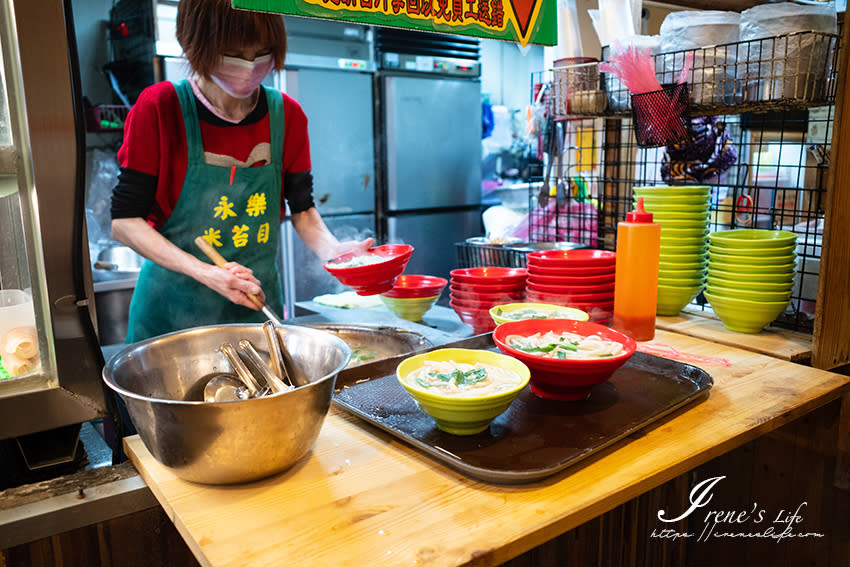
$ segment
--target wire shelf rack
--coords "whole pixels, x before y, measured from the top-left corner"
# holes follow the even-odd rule
[[[772,325],[809,334],[813,331],[819,272],[824,213],[822,204],[830,161],[839,44],[837,35],[809,32],[694,50],[694,65],[689,73],[690,104],[684,114],[690,133],[689,141],[654,147],[639,146],[635,137],[629,93],[604,73],[598,73],[598,90],[605,99],[604,111],[575,113],[576,90],[564,90],[563,85],[571,83],[569,66],[531,74],[532,103],[542,88],[552,95],[536,99],[547,103],[545,127],[541,128],[537,145],[542,158],[554,135],[559,141],[561,159],[543,158],[550,167],[549,179],[532,179],[548,188],[529,192],[528,240],[535,242],[577,241],[595,248],[616,250],[616,227],[632,207],[634,186],[697,184],[711,186],[710,232],[741,228],[787,229],[798,234],[793,294],[788,307]],[[688,51],[655,55],[657,76],[662,84],[678,74]],[[692,309],[710,309],[701,292],[692,303]]]

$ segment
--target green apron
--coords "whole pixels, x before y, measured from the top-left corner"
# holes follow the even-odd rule
[[[188,81],[184,80],[175,85],[183,115],[187,139],[188,161],[184,184],[174,210],[160,230],[161,234],[176,246],[206,262],[206,258],[193,242],[197,236],[204,236],[227,260],[237,262],[251,269],[263,288],[268,306],[279,314],[282,310],[282,295],[276,262],[280,228],[282,157],[284,129],[284,114],[281,93],[265,88],[269,112],[271,165],[236,169],[231,183],[231,168],[206,164],[195,99]],[[131,300],[127,343],[195,326],[241,322],[264,322],[266,317],[261,313],[236,304],[188,276],[172,271],[147,260],[142,268]]]

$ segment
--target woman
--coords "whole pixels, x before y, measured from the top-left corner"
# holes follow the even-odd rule
[[[282,309],[280,282],[275,265],[281,220],[285,214],[285,201],[289,206],[292,223],[303,242],[323,261],[349,251],[365,252],[374,240],[340,243],[329,231],[314,206],[306,117],[296,100],[259,84],[272,69],[282,70],[286,51],[286,36],[282,16],[233,10],[229,0],[180,0],[175,32],[195,76],[176,85],[165,81],[143,90],[126,120],[124,142],[118,154],[121,172],[112,200],[112,236],[147,258],[131,301],[127,343],[187,327],[228,322],[260,322],[265,319],[245,294],[261,295],[278,314]],[[203,237],[231,262],[221,269],[206,261],[193,242],[198,235]]]

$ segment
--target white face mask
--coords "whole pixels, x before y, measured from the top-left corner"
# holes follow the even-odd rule
[[[272,54],[268,54],[254,58],[253,62],[236,57],[223,56],[221,62],[211,74],[212,80],[229,95],[235,98],[247,98],[256,90],[274,66],[274,60]]]

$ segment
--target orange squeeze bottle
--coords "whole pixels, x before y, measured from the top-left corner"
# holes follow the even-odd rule
[[[617,234],[614,307],[612,327],[638,341],[647,341],[654,338],[658,283],[661,226],[653,221],[653,215],[644,209],[643,197],[639,197],[636,210],[627,213],[625,222],[618,223]]]

